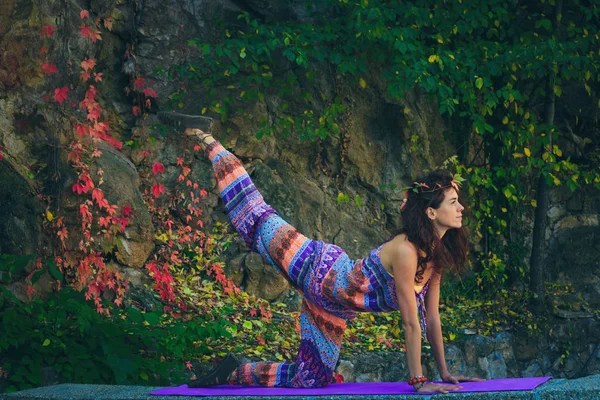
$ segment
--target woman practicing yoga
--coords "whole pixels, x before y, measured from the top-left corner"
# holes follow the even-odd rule
[[[209,134],[211,119],[204,117],[161,112],[158,116],[160,120],[199,138],[213,166],[219,190],[232,224],[251,250],[256,251],[279,270],[304,297],[300,317],[301,341],[295,363],[277,362],[257,362],[240,364],[234,355],[228,355],[208,374],[190,383],[189,387],[206,387],[222,384],[309,388],[323,387],[331,383],[338,358],[347,321],[355,317],[357,312],[381,312],[401,310],[410,378],[409,382],[416,391],[446,393],[461,387],[453,385],[429,383],[421,371],[421,337],[429,339],[442,380],[451,383],[480,380],[452,376],[446,367],[439,311],[440,283],[443,269],[452,266],[460,269],[466,258],[466,240],[462,225],[463,206],[458,202],[457,183],[447,171],[434,171],[414,184],[407,192],[402,206],[403,230],[362,259],[353,260],[338,246],[307,238],[282,219],[273,208],[266,204],[239,160]]]

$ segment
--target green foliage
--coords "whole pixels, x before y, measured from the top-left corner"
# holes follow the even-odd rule
[[[99,315],[93,301],[86,301],[83,294],[65,286],[59,293],[50,295],[45,299],[38,298],[28,303],[22,303],[3,287],[0,296],[0,369],[6,373],[5,381],[0,380],[0,391],[12,392],[42,385],[43,368],[51,367],[58,373],[61,382],[160,385],[168,385],[186,381],[184,361],[207,354],[209,350],[205,345],[196,345],[211,337],[230,336],[226,329],[228,325],[225,321],[209,322],[201,315],[189,321],[178,320],[164,316],[161,312],[141,312],[134,308],[112,309],[113,315],[109,317]]]
[[[370,80],[384,81],[387,96],[393,101],[402,101],[405,92],[419,88],[437,102],[440,112],[456,130],[452,135],[459,149],[473,148],[472,152],[463,151],[453,168],[464,177],[473,211],[467,222],[473,235],[475,267],[482,272],[477,281],[482,289],[525,278],[528,250],[524,245],[527,232],[525,216],[536,207],[534,183],[539,176],[553,186],[565,185],[575,191],[583,185],[600,186],[600,176],[594,153],[576,161],[561,148],[568,142],[563,124],[546,124],[545,105],[550,94],[556,95],[558,108],[566,88],[581,87],[587,93],[590,104],[597,104],[594,95],[600,79],[596,69],[600,61],[599,33],[596,21],[600,16],[600,8],[594,3],[564,2],[559,10],[554,0],[514,4],[498,0],[441,2],[433,0],[416,3],[375,0],[359,2],[329,0],[313,6],[312,22],[256,20],[244,13],[239,16],[239,25],[224,27],[222,38],[212,43],[192,39],[189,44],[201,53],[200,62],[180,64],[174,74],[199,84],[208,96],[203,109],[219,113],[224,123],[253,100],[263,101],[267,94],[279,97],[282,106],[270,113],[274,119],[263,118],[262,127],[256,135],[295,132],[302,138],[312,139],[338,133],[339,113],[353,107],[341,93],[316,95],[307,86],[319,87],[317,77],[327,71],[346,88],[366,89]],[[567,110],[561,116],[577,134],[585,135],[585,110]],[[419,150],[419,136],[413,135],[407,146],[413,153]],[[232,93],[223,96],[217,88],[224,87]],[[350,200],[342,193],[337,199],[338,203]]]
[[[9,254],[0,254],[0,282],[5,283],[10,282],[15,276],[21,275],[25,273],[25,269],[29,262],[35,258],[35,255],[20,256]]]

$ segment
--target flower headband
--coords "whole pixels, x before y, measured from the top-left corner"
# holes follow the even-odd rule
[[[412,191],[416,193],[431,192],[452,187],[458,192],[461,185],[466,180],[459,175],[461,174],[455,174],[449,185],[443,186],[438,182],[432,190],[426,183],[417,182],[413,182],[413,185],[400,189],[400,191],[404,191],[404,198],[400,208],[403,212],[406,206],[409,194],[408,192]]]

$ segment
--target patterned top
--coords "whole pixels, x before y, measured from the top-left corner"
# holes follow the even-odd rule
[[[399,310],[399,305],[396,293],[395,283],[392,275],[386,270],[381,261],[380,254],[383,245],[371,251],[368,257],[357,260],[351,260],[345,252],[336,246],[327,244],[340,250],[341,252],[325,276],[322,286],[322,291],[324,295],[344,307],[337,313],[344,318],[351,319],[355,317],[357,312],[386,312]],[[426,330],[426,316],[425,299],[431,279],[430,277],[420,292],[415,292],[417,307],[423,338],[427,341]]]

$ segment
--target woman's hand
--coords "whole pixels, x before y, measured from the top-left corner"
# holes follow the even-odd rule
[[[462,389],[462,386],[449,385],[445,384],[429,383],[425,383],[422,387],[417,390],[417,392],[437,392],[445,394],[451,391]]]
[[[448,373],[449,374],[442,375],[441,377],[444,382],[453,383],[453,384],[457,384],[460,382],[481,382],[486,380],[484,379],[478,378],[474,378],[462,376],[454,376]]]

